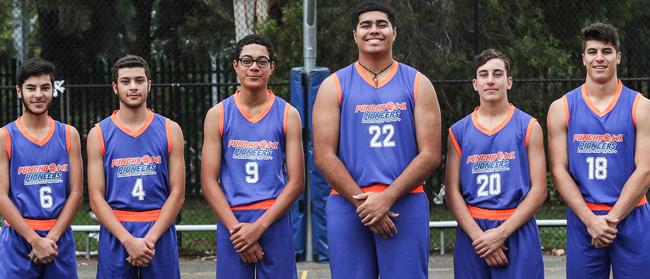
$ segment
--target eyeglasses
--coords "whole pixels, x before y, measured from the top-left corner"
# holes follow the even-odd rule
[[[253,63],[257,63],[258,67],[263,68],[269,66],[270,62],[271,62],[270,59],[264,56],[258,57],[257,59],[253,59],[251,56],[245,55],[247,56],[243,56],[237,60],[245,67],[249,67],[253,65]]]

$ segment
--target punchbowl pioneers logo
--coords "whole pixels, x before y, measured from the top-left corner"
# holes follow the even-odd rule
[[[377,124],[386,123],[397,122],[401,121],[401,112],[407,110],[407,102],[396,103],[392,102],[386,102],[388,103],[376,104],[363,104],[355,106],[355,113],[362,113],[362,123],[368,123]]]
[[[156,175],[158,166],[161,164],[161,156],[156,156],[144,155],[140,157],[130,157],[113,159],[111,162],[111,168],[117,168],[117,178],[123,177],[142,176]]]
[[[24,185],[35,185],[63,183],[63,175],[68,172],[68,164],[59,164],[51,163],[49,164],[39,165],[23,166],[19,167],[17,171],[18,175],[24,175]]]
[[[472,164],[472,174],[483,173],[489,173],[509,171],[510,170],[509,165],[510,161],[516,159],[516,155],[515,151],[505,152],[500,151],[495,153],[485,154],[469,155],[466,160],[466,164]]]
[[[279,145],[278,141],[272,141],[262,140],[258,141],[236,140],[228,140],[228,148],[234,148],[232,155],[232,159],[249,160],[273,160],[273,151],[278,149]]]

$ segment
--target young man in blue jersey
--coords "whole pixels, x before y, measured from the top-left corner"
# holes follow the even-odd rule
[[[446,200],[460,227],[457,229],[454,254],[454,278],[544,278],[540,238],[533,215],[546,199],[546,167],[543,142],[543,133],[538,121],[509,103],[507,94],[512,85],[509,58],[498,50],[487,49],[475,57],[475,77],[472,83],[480,98],[480,105],[469,115],[454,124],[449,130],[445,185]]]
[[[427,198],[423,190],[423,182],[439,165],[441,156],[440,135],[440,111],[435,92],[429,79],[411,67],[394,60],[392,49],[397,33],[393,8],[381,2],[366,2],[358,6],[352,14],[352,34],[358,48],[358,61],[328,77],[319,88],[313,112],[315,162],[333,189],[326,206],[329,250],[332,278],[427,278],[429,248],[429,208]]]
[[[75,128],[52,119],[47,112],[53,99],[54,64],[41,59],[28,59],[17,69],[16,88],[18,96],[22,103],[23,113],[17,120],[0,129],[0,213],[5,218],[0,235],[0,278],[61,278],[68,277],[77,278],[74,236],[70,228],[70,224],[81,204],[83,177],[79,134]]]
[[[650,142],[646,140],[650,135],[650,101],[639,93],[623,85],[617,77],[617,65],[621,62],[620,41],[617,29],[608,24],[594,23],[582,29],[583,54],[582,60],[586,70],[586,82],[552,103],[547,118],[551,169],[554,183],[567,205],[567,278],[609,278],[610,267],[615,278],[647,278],[650,270],[650,214],[645,195],[650,184]]]
[[[244,279],[263,278],[297,278],[291,226],[288,210],[304,189],[304,169],[300,118],[297,110],[273,93],[268,87],[268,82],[275,67],[273,45],[268,39],[259,35],[248,35],[237,42],[233,67],[241,84],[240,88],[232,95],[209,110],[204,121],[204,138],[202,154],[201,179],[203,194],[218,216],[217,247],[217,278],[239,278]]]
[[[101,224],[97,278],[180,278],[176,232],[173,223],[183,205],[185,189],[184,142],[180,125],[149,110],[145,103],[152,84],[149,66],[140,56],[128,55],[119,59],[113,66],[113,92],[119,97],[119,108],[109,117],[98,123],[89,132],[87,145],[89,198],[91,207]]]

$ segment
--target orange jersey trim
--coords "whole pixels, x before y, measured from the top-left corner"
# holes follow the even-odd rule
[[[377,88],[381,87],[385,85],[392,80],[395,75],[397,72],[399,66],[398,62],[393,60],[393,64],[391,68],[387,79],[378,82],[376,87],[374,82],[372,79],[366,72],[359,63],[358,61],[354,64],[355,68],[365,82],[372,86],[372,87]]]
[[[288,113],[289,111],[289,104],[286,104],[285,107],[283,115],[283,130],[285,134],[287,130]]]
[[[263,112],[259,114],[259,115],[255,117],[251,115],[248,113],[240,102],[239,98],[240,90],[238,89],[235,94],[234,99],[235,97],[235,103],[237,108],[240,112],[247,120],[253,124],[255,124],[265,117],[268,113],[272,107],[273,104],[275,100],[275,96],[271,90],[267,90],[267,95],[268,93],[271,97],[267,102],[266,106]]]
[[[33,230],[46,231],[48,231],[52,229],[56,223],[57,219],[40,220],[32,219],[23,219],[28,226]],[[7,222],[7,220],[4,220],[4,224],[8,226],[9,227],[12,225]]]
[[[171,121],[170,119],[166,118],[165,124],[166,134],[168,145],[168,155],[171,154],[173,146],[171,131],[170,129]]]
[[[146,222],[155,221],[159,218],[161,210],[160,209],[154,210],[138,212],[132,211],[112,210],[116,217],[118,221],[123,222]]]
[[[588,202],[586,202],[588,208],[594,211],[608,211],[612,209],[614,207],[607,204],[600,204]],[[637,207],[639,207],[647,203],[647,199],[644,195],[643,197],[636,206]]]
[[[582,97],[589,108],[596,114],[600,117],[602,117],[612,110],[616,104],[620,96],[622,89],[622,82],[618,79],[617,87],[614,98],[613,99],[608,106],[602,111],[599,110],[591,101],[588,95],[586,84],[583,84],[581,88]]]
[[[416,72],[414,84],[414,102],[416,101],[419,91],[419,83],[421,78],[421,74],[418,70],[418,72]]]
[[[338,77],[335,72],[334,74],[332,74],[334,81],[336,85],[337,95],[339,105],[341,104],[342,100],[342,90],[339,78]]]
[[[219,117],[219,128],[220,136],[223,137],[224,127],[224,111],[222,103],[220,103],[217,105],[217,109]]]
[[[451,128],[449,128],[449,132],[450,140],[451,140],[454,147],[458,155],[458,156],[462,158],[462,151]]]
[[[564,103],[565,116],[565,120],[567,128],[568,128],[569,124],[570,117],[569,112],[568,101],[565,94],[565,96],[562,97],[563,105]]]
[[[642,94],[638,93],[637,94],[634,101],[632,111],[632,119],[633,123],[635,126],[636,128],[636,114],[638,106],[638,103],[640,99],[641,95]]]
[[[365,192],[383,192],[386,188],[387,190],[388,186],[384,184],[374,184],[372,185],[360,188]],[[409,192],[412,193],[420,193],[424,192],[424,190],[423,185],[419,185],[414,188],[414,189]],[[330,194],[335,195],[341,195],[334,189],[332,189]]]
[[[480,106],[475,109],[471,117],[472,121],[476,127],[478,129],[485,134],[489,136],[491,136],[495,134],[505,127],[511,119],[514,113],[515,109],[513,105],[509,103],[509,111],[510,109],[508,116],[498,125],[492,129],[488,129],[480,124],[479,119],[478,121],[477,113],[480,109]]]
[[[535,122],[536,124],[537,120],[534,118],[532,118],[529,122],[526,133],[525,140],[525,146],[528,147],[530,137],[532,133],[532,129]]]
[[[7,129],[3,127],[4,128],[0,128],[5,132],[6,137],[5,138],[6,150],[8,158],[9,159],[11,159],[11,140],[10,135]]]
[[[147,110],[148,114],[148,116],[144,123],[138,130],[134,131],[133,131],[128,128],[122,123],[119,120],[116,115],[119,111],[120,110],[115,110],[112,115],[111,119],[116,126],[125,133],[131,136],[132,137],[136,138],[144,132],[149,126],[153,120],[154,116],[153,112],[149,110]]]
[[[97,136],[99,141],[99,145],[102,156],[106,155],[105,154],[105,148],[104,144],[103,135],[101,128],[99,124],[96,124],[95,126],[97,129]]]
[[[35,144],[40,146],[44,146],[52,137],[54,133],[55,129],[55,124],[53,119],[48,116],[49,122],[49,128],[48,132],[44,138],[40,139],[39,139],[35,137],[30,134],[29,133],[22,124],[20,120],[22,118],[20,118],[16,121],[16,125],[18,129],[27,139]]]
[[[470,215],[474,218],[480,219],[495,220],[507,220],[515,211],[515,209],[499,209],[501,210],[486,209],[472,206],[468,206],[469,212],[470,210]]]
[[[72,128],[68,126],[70,125],[66,125],[65,128],[66,144],[66,148],[68,155],[70,152],[71,146],[70,129]]]
[[[231,210],[265,210],[271,208],[271,206],[275,203],[276,199],[267,199],[269,200],[265,200],[247,205],[244,205],[231,207]]]

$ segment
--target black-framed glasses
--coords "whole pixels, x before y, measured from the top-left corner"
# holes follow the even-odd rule
[[[249,67],[253,65],[253,63],[257,63],[258,67],[262,68],[266,67],[270,65],[270,59],[264,56],[261,56],[256,59],[253,59],[253,57],[246,55],[241,57],[237,60],[241,63],[241,65],[245,67]]]

